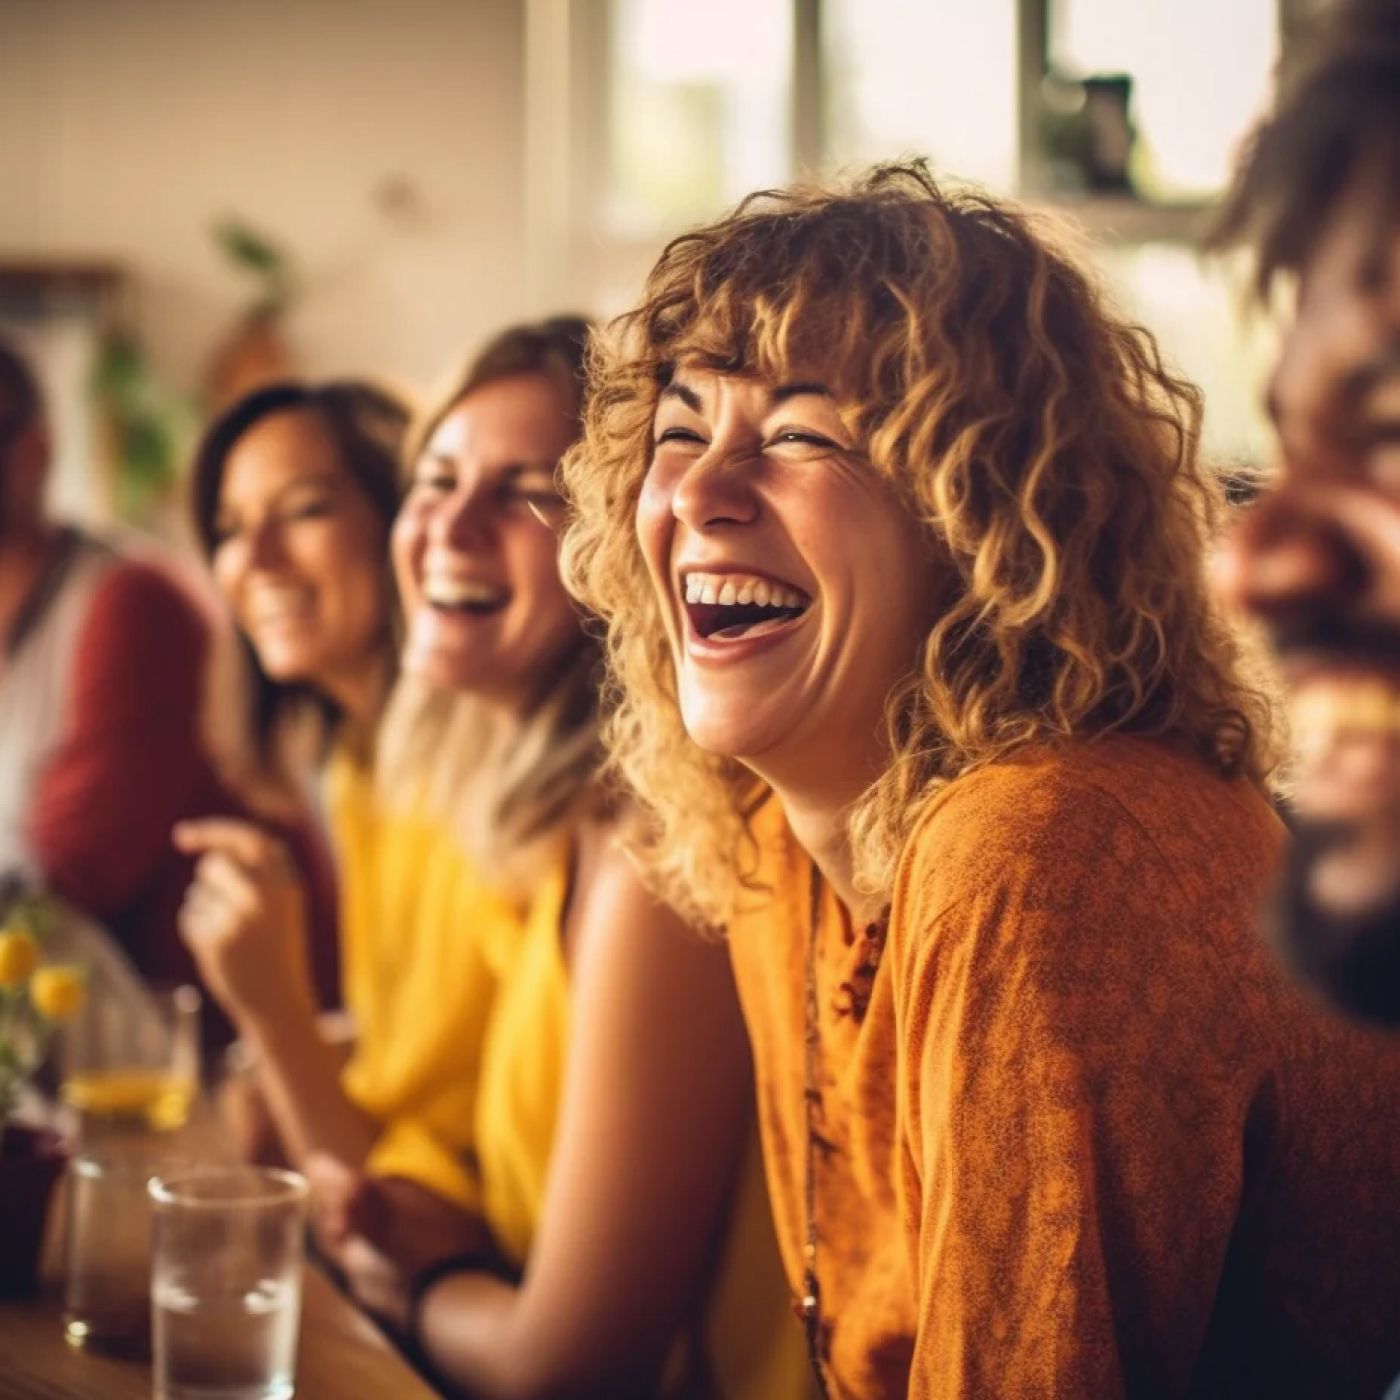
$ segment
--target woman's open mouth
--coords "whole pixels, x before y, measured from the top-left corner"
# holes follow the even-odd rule
[[[804,614],[811,600],[800,590],[791,585],[752,574],[691,572],[683,577],[685,610],[697,635],[707,641],[728,642],[754,639],[776,631]]]
[[[486,616],[501,610],[510,599],[509,590],[476,581],[456,579],[439,575],[425,577],[423,585],[423,600],[437,611],[475,616]]]

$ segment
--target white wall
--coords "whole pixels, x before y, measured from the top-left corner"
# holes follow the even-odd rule
[[[312,374],[379,372],[422,383],[485,332],[525,311],[523,286],[523,0],[0,0],[0,257],[111,257],[136,278],[138,324],[160,372],[177,388],[193,387],[244,303],[247,287],[216,250],[208,229],[219,215],[234,212],[294,250],[307,277],[306,296],[289,321],[289,337],[303,367]],[[387,210],[375,193],[397,179],[412,195],[408,210]]]

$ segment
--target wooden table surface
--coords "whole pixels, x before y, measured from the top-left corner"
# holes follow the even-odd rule
[[[152,1374],[149,1362],[117,1360],[73,1348],[64,1339],[60,1290],[51,1284],[39,1298],[22,1302],[0,1302],[0,1397],[4,1400],[151,1400]],[[296,1395],[307,1400],[431,1400],[435,1394],[319,1272],[308,1266],[304,1278],[301,1330],[296,1375]]]
[[[45,1283],[39,1298],[23,1301],[0,1301],[0,1400],[152,1400],[153,1386],[151,1362],[116,1359],[70,1346],[63,1335],[62,1278],[67,1182],[60,1180],[48,1216],[43,1268]],[[369,1321],[314,1266],[305,1267],[295,1390],[299,1400],[436,1400],[436,1394],[400,1356]],[[206,1100],[199,1101],[188,1124],[174,1134],[144,1139],[153,1155],[194,1160],[229,1161],[222,1131]],[[124,1137],[118,1141],[138,1146],[143,1139]]]

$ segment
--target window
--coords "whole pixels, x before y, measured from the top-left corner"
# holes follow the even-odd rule
[[[625,237],[642,237],[711,217],[752,190],[787,181],[791,167],[792,18],[790,0],[614,0],[611,9],[607,127],[606,193],[601,211],[604,228]]]
[[[936,174],[957,176],[1005,191],[1014,187],[1017,164],[1016,9],[1012,0],[970,4],[963,0],[826,0],[822,8],[822,69],[827,162],[833,166],[859,166],[907,153],[931,156]]]
[[[1237,145],[1266,104],[1278,55],[1278,16],[1274,0],[1072,0],[1053,0],[1048,57],[1054,70],[1079,79],[1098,74],[1126,74],[1131,80],[1130,116],[1137,133],[1130,169],[1134,189],[1144,198],[1165,201],[1206,198],[1218,194],[1228,182]]]
[[[1121,305],[1158,335],[1167,358],[1206,391],[1205,448],[1216,460],[1262,459],[1270,442],[1258,401],[1269,357],[1265,332],[1244,327],[1228,270],[1199,260],[1193,246],[1203,212],[1226,184],[1238,143],[1266,102],[1279,50],[1278,0],[954,0],[574,0],[573,15],[592,14],[589,116],[581,142],[590,174],[580,180],[554,264],[571,267],[579,299],[606,314],[630,305],[662,242],[688,225],[712,218],[753,190],[789,181],[798,165],[795,151],[817,149],[825,169],[854,168],[906,154],[929,155],[938,174],[1013,194],[1024,170],[1034,181],[1044,150],[1032,150],[1055,125],[1074,138],[1073,97],[1127,101],[1134,137],[1127,163],[1128,197],[1067,203],[1092,235],[1091,253]],[[799,109],[818,113],[816,137],[798,130]],[[799,25],[818,42],[798,43]],[[1073,179],[1050,188],[1083,190]]]

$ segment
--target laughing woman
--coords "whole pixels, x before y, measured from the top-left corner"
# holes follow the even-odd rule
[[[780,1400],[805,1394],[804,1362],[783,1286],[753,1133],[748,1051],[727,958],[646,893],[617,843],[627,807],[597,781],[598,654],[559,578],[557,461],[579,433],[585,323],[563,318],[502,332],[446,392],[416,438],[408,493],[393,532],[393,560],[406,615],[405,677],[386,717],[379,760],[386,803],[432,813],[500,898],[456,933],[461,945],[481,947],[498,985],[484,1031],[470,1134],[485,1238],[464,1253],[418,1246],[434,1217],[387,1197],[376,1179],[342,1180],[344,1233],[337,1248],[358,1297],[408,1338],[442,1379],[476,1397],[666,1394]]]
[[[1393,1206],[1400,1137],[1400,1073],[1381,1074],[1377,1046],[1316,1016],[1279,978],[1254,936],[1254,910],[1283,835],[1264,792],[1271,721],[1207,602],[1201,575],[1218,490],[1197,457],[1195,392],[1165,371],[1149,336],[1112,316],[1088,281],[1012,210],[980,196],[944,194],[918,164],[878,171],[849,190],[770,194],[671,244],[599,352],[585,439],[564,470],[579,515],[565,542],[566,578],[607,625],[607,653],[623,698],[608,731],[613,761],[649,814],[637,851],[657,889],[696,920],[725,928],[754,1052],[769,1184],[787,1271],[824,1389],[847,1397],[1371,1394],[1389,1376],[1400,1331],[1400,1229]]]
[[[413,813],[383,814],[374,791],[373,760],[381,714],[397,670],[399,626],[389,562],[389,534],[401,494],[400,458],[409,415],[402,403],[367,385],[281,383],[252,392],[211,424],[196,454],[192,490],[196,532],[250,655],[259,767],[280,774],[289,734],[311,721],[313,757],[324,754],[329,826],[338,866],[343,996],[357,1031],[352,1048],[323,1036],[307,978],[307,891],[278,836],[266,824],[217,820],[182,823],[175,840],[200,860],[182,912],[182,932],[203,976],[254,1057],[259,1086],[287,1157],[301,1166],[311,1154],[390,1177],[399,1193],[467,1208],[477,1204],[476,1178],[465,1161],[475,1097],[477,1052],[495,977],[460,932],[488,901],[449,837]],[[325,1202],[314,1193],[317,1220],[325,1218]]]

